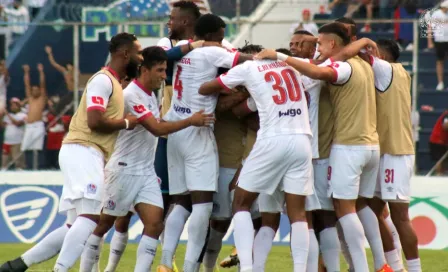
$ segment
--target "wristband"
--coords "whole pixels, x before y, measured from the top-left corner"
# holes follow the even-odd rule
[[[277,52],[277,59],[281,61],[286,61],[286,59],[290,56],[288,56],[285,54]]]
[[[130,129],[129,128],[129,120],[128,119],[124,119],[126,126],[126,130]]]

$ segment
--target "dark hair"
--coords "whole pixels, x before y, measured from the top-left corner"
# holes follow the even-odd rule
[[[352,18],[342,17],[335,20],[335,22],[337,22],[345,24],[351,25],[351,36],[356,36],[357,34],[357,27],[356,23]]]
[[[276,52],[281,53],[282,53],[288,56],[292,56],[292,53],[290,52],[291,51],[285,48],[280,48],[276,49]]]
[[[338,37],[342,39],[344,45],[346,45],[350,43],[350,38],[348,35],[346,28],[340,23],[336,23],[338,22],[334,23],[330,23],[323,26],[319,29],[319,34],[333,34],[338,36]]]
[[[264,49],[263,46],[259,45],[251,44],[247,41],[246,41],[244,46],[242,48],[238,48],[238,50],[239,52],[247,54],[258,53],[262,51]]]
[[[305,30],[298,30],[294,32],[293,35],[303,35],[314,36],[313,34]]]
[[[173,4],[173,8],[178,8],[182,11],[187,13],[191,16],[196,20],[201,16],[200,10],[198,6],[192,1],[180,1]]]
[[[225,22],[218,16],[211,14],[206,14],[204,15],[203,15],[197,20],[194,31],[196,36],[197,36],[203,39],[206,34],[214,33],[218,31],[222,28],[225,28],[226,26]]]
[[[395,41],[391,39],[381,39],[376,42],[378,47],[382,49],[380,50],[385,50],[390,56],[394,62],[397,61],[400,56],[400,49],[396,41]]]
[[[124,46],[129,46],[130,48],[137,39],[137,37],[133,34],[131,34],[124,32],[114,35],[109,44],[109,52],[112,54],[117,52],[120,48]]]
[[[165,51],[165,50],[158,46],[152,46],[145,48],[142,52],[143,60],[142,64],[145,68],[150,69],[157,64],[160,64],[168,60],[168,57]]]

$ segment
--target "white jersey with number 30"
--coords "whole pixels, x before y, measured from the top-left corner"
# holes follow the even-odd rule
[[[225,68],[231,68],[237,63],[239,54],[238,52],[231,52],[219,47],[203,47],[194,50],[186,55],[179,61],[175,63],[173,77],[173,95],[170,109],[163,119],[169,121],[175,121],[184,119],[201,110],[205,110],[205,113],[214,113],[218,96],[216,95],[205,96],[198,93],[199,88],[202,84],[215,78],[220,67]],[[177,46],[187,43],[187,41],[180,41]]]
[[[225,88],[230,89],[243,84],[247,89],[255,101],[260,119],[260,128],[257,134],[257,139],[260,139],[279,135],[298,134],[303,134],[312,135],[310,125],[307,102],[300,75],[299,73],[284,62],[278,61],[248,61],[231,69],[228,73],[220,76],[218,80]]]

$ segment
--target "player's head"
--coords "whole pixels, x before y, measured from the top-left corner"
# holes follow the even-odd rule
[[[351,42],[356,41],[357,39],[357,28],[356,23],[352,18],[342,17],[337,19],[334,21],[343,24],[346,28],[350,37]]]
[[[15,97],[10,100],[10,111],[14,113],[15,113],[19,112],[21,108],[20,99],[19,99]]]
[[[41,90],[39,86],[33,85],[35,86],[31,86],[31,95],[33,98],[37,98],[40,97],[41,93]]]
[[[396,62],[400,56],[400,49],[396,41],[389,39],[381,39],[376,42],[380,54],[380,58],[390,62]]]
[[[448,11],[448,0],[444,0],[446,1],[442,1],[440,5],[440,9],[445,13],[447,13]]]
[[[17,9],[22,5],[22,0],[14,0],[13,2],[13,6],[16,10]]]
[[[277,51],[276,52],[284,54],[288,56],[293,56],[292,52],[289,50],[285,48],[279,48],[275,50]]]
[[[111,55],[111,61],[115,59],[120,61],[124,66],[125,64],[126,75],[132,78],[136,77],[138,70],[138,68],[142,60],[142,56],[141,52],[142,48],[140,43],[135,35],[123,32],[116,35],[111,39],[109,46],[109,51]]]
[[[338,23],[330,23],[323,26],[319,29],[318,44],[318,51],[324,58],[328,58],[339,52],[343,47],[350,43],[350,39],[345,28],[342,24]]]
[[[143,57],[143,61],[140,69],[140,73],[139,77],[146,83],[145,85],[152,90],[158,89],[166,78],[167,61],[168,59],[166,52],[160,47],[156,46],[152,46],[144,49],[142,53]]]
[[[246,45],[241,48],[238,48],[238,51],[242,53],[247,54],[254,55],[262,51],[263,49],[263,47],[261,45],[249,44],[250,43],[246,41]]]
[[[66,62],[65,64],[65,68],[68,69],[66,70],[70,72],[73,71],[73,64],[70,62]]]
[[[226,26],[225,22],[218,16],[211,14],[205,14],[200,17],[197,22],[195,26],[195,34],[197,38],[201,40],[217,42],[221,43],[224,38],[224,34]]]
[[[313,58],[316,50],[316,46],[315,42],[308,41],[304,41],[308,35],[308,37],[313,37],[313,35],[309,32],[305,30],[297,30],[292,36],[289,44],[290,50],[293,56],[303,58],[309,58],[309,59]]]
[[[192,33],[196,22],[201,15],[200,11],[197,5],[192,1],[181,1],[174,3],[167,25],[169,29],[169,35],[170,39],[174,39],[176,40],[187,39],[183,35],[186,29],[191,29]]]

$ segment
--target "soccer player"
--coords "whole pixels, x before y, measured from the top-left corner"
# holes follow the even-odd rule
[[[373,197],[379,163],[379,148],[378,135],[376,131],[376,113],[373,71],[360,57],[351,58],[346,62],[336,62],[322,65],[321,67],[279,55],[280,59],[284,59],[300,72],[312,78],[324,80],[334,84],[329,85],[331,101],[335,118],[335,130],[328,171],[329,187],[328,194],[333,196],[336,214],[342,227],[356,271],[367,271],[368,267],[366,255],[363,244],[364,238],[364,227],[369,229],[367,238],[372,245],[372,234],[376,233],[374,249],[382,249],[375,252],[375,270],[380,271],[390,271],[391,269],[386,263],[384,256],[377,220],[373,212],[367,205],[366,199]],[[328,58],[340,52],[349,42],[349,38],[343,26],[338,23],[332,23],[321,27],[319,34],[319,51],[324,58]],[[274,59],[272,50],[264,53]]]
[[[213,193],[217,190],[218,162],[215,139],[211,128],[189,128],[169,135],[168,140],[169,187],[171,195],[176,195],[176,204],[167,219],[164,235],[164,241],[161,264],[157,271],[171,271],[171,260],[184,225],[190,214],[187,207],[192,203],[191,222],[189,226],[189,237],[184,265],[184,272],[195,271],[198,259],[205,241],[210,216],[213,204]],[[197,110],[204,109],[206,113],[214,112],[217,101],[217,97],[202,96],[197,92],[201,84],[215,77],[219,67],[228,68],[252,58],[252,56],[230,52],[220,47],[204,47],[191,52],[175,63],[173,86],[174,91],[170,109],[164,117],[165,121],[174,121],[186,118]],[[223,41],[225,24],[220,17],[211,14],[207,14],[200,17],[195,27],[195,38],[220,43]],[[187,43],[182,41],[177,44]]]
[[[305,212],[305,196],[312,193],[311,174],[311,145],[310,141],[311,131],[309,123],[307,103],[299,74],[283,62],[273,61],[251,61],[231,69],[227,74],[202,85],[199,91],[202,94],[214,94],[241,85],[245,86],[255,101],[260,117],[260,128],[254,148],[247,159],[242,169],[235,192],[235,197],[233,205],[235,228],[235,241],[238,251],[242,271],[253,271],[252,257],[254,237],[254,230],[249,210],[259,193],[275,194],[280,190],[285,194],[278,194],[277,202],[282,203],[286,199],[288,215],[290,219],[292,231],[291,247],[294,263],[295,271],[305,271],[309,242]]]
[[[387,209],[386,202],[388,202],[392,220],[397,229],[407,261],[409,271],[421,271],[421,266],[418,251],[417,237],[409,219],[410,181],[413,171],[415,156],[412,134],[412,128],[410,116],[411,100],[410,94],[411,82],[410,76],[400,63],[397,63],[400,53],[397,43],[391,40],[378,40],[376,43],[368,39],[364,38],[346,48],[342,53],[347,54],[342,57],[350,57],[366,47],[374,48],[379,53],[379,57],[370,55],[370,60],[375,76],[376,99],[378,119],[382,121],[377,124],[380,142],[381,158],[376,190],[376,197],[370,202],[378,218],[383,242],[388,241],[388,251],[385,244],[385,254],[388,261],[394,271],[399,271],[404,268],[397,256],[391,235],[383,216],[383,211]],[[399,129],[389,129],[393,127]]]

